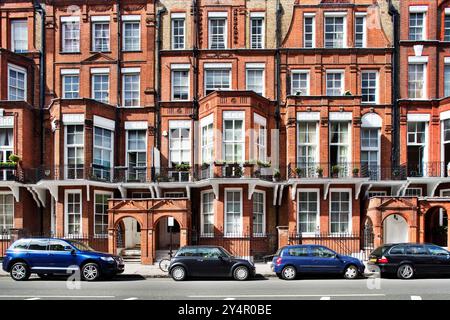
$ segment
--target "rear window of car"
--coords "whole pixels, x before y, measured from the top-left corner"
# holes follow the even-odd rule
[[[389,252],[389,254],[394,255],[401,255],[405,254],[405,246],[401,245],[397,245],[397,246],[392,247]]]
[[[308,256],[308,248],[306,247],[297,247],[295,248],[288,248],[287,251],[288,255],[291,256],[297,256],[299,257],[304,256]]]
[[[15,242],[11,247],[11,249],[16,250],[26,250],[28,247],[30,241],[25,239],[23,239]]]

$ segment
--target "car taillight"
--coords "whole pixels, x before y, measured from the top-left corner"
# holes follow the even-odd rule
[[[388,259],[387,258],[383,256],[383,257],[380,258],[376,261],[379,263],[388,263]]]
[[[279,256],[276,260],[276,264],[279,265],[281,264],[282,260],[281,256],[280,258]]]

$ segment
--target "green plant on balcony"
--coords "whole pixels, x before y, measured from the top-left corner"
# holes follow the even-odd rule
[[[214,163],[215,166],[223,166],[227,163],[223,160],[215,160]]]
[[[316,172],[318,175],[318,177],[322,178],[323,176],[323,168],[319,167],[316,168]]]
[[[203,164],[202,162],[201,169],[203,170],[208,169],[210,166],[210,164],[205,162]]]
[[[279,170],[278,169],[274,169],[273,179],[276,181],[277,181],[281,178],[281,174]]]
[[[351,91],[347,90],[348,91],[345,91],[344,95],[347,96],[352,96],[352,95]]]
[[[299,167],[295,168],[295,170],[297,177],[302,177],[304,170],[301,168],[297,168]]]
[[[19,156],[14,154],[10,154],[8,158],[10,162],[15,163],[17,164],[20,160],[20,157]]]
[[[337,177],[339,174],[341,170],[341,167],[338,165],[333,165],[331,168],[331,170],[333,177]]]
[[[250,167],[255,165],[256,164],[252,161],[245,161],[243,164],[244,167]]]
[[[267,168],[271,167],[271,162],[269,161],[267,162],[258,160],[257,163],[258,166],[262,168]]]
[[[359,168],[355,168],[357,167],[353,168],[352,172],[354,177],[358,177],[359,173]]]
[[[184,162],[177,164],[175,165],[175,169],[180,172],[189,171],[190,169],[190,165],[187,163],[182,163]]]

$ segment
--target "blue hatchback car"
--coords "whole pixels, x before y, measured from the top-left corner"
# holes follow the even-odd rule
[[[95,252],[93,249],[81,242],[62,239],[46,238],[17,239],[6,252],[2,265],[3,270],[10,273],[11,277],[17,281],[27,280],[32,273],[36,273],[39,277],[44,278],[54,274],[71,274],[78,269],[82,279],[88,281],[95,281],[101,277],[110,278],[124,271],[124,263],[121,257],[99,252]]]
[[[276,273],[278,277],[287,280],[295,279],[298,274],[311,274],[315,273],[328,274],[341,274],[347,279],[354,279],[363,274],[365,267],[361,261],[353,257],[340,255],[325,246],[315,245],[293,245],[286,246],[278,250],[273,259],[272,264],[272,270]]]

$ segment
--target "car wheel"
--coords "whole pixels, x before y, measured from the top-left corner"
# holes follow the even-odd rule
[[[21,262],[17,262],[11,267],[10,274],[12,278],[13,279],[17,281],[23,281],[27,280],[30,276],[30,271],[26,263]]]
[[[414,269],[412,265],[408,264],[404,264],[400,266],[397,271],[397,277],[401,279],[411,279],[414,275]]]
[[[170,272],[172,278],[176,281],[182,281],[186,279],[186,271],[184,267],[180,266],[175,266]]]
[[[247,280],[249,276],[249,271],[247,267],[243,266],[239,266],[235,268],[233,272],[233,276],[235,280],[242,281]]]
[[[353,279],[357,278],[357,277],[359,273],[357,267],[354,265],[350,265],[348,266],[347,266],[344,272],[344,277],[347,279]]]
[[[87,263],[82,267],[81,272],[82,279],[88,281],[94,281],[100,278],[100,271],[99,266],[95,263]]]
[[[53,275],[51,274],[47,274],[39,273],[37,274],[39,278],[43,279],[47,279],[51,277]]]
[[[282,269],[281,275],[284,280],[292,280],[296,278],[297,272],[295,268],[296,267],[291,266],[287,266]]]

